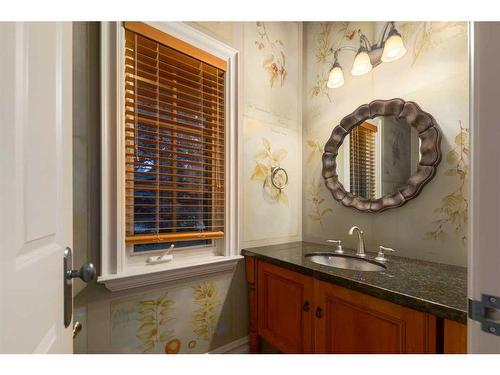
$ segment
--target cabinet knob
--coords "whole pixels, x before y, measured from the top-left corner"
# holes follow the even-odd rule
[[[323,315],[323,313],[321,307],[317,306],[319,307],[316,308],[315,315],[317,318],[321,318]]]
[[[306,300],[303,305],[302,309],[304,310],[302,311],[308,312],[310,309],[310,305],[309,301]]]

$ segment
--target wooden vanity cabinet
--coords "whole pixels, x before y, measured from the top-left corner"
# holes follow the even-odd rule
[[[256,353],[260,352],[260,338],[264,339],[275,348],[284,353],[437,353],[437,318],[430,314],[414,310],[301,274],[248,256],[246,262],[250,294],[250,351]]]
[[[432,315],[411,309],[322,281],[314,280],[315,304],[317,311],[314,321],[315,353],[363,354],[436,353],[436,318]]]
[[[312,353],[312,320],[311,307],[313,295],[313,281],[310,277],[278,267],[268,263],[258,262],[257,277],[258,289],[257,293],[258,335],[265,338],[272,346],[285,353]]]
[[[445,319],[444,318],[443,331],[443,349],[445,354],[467,354],[467,325]]]

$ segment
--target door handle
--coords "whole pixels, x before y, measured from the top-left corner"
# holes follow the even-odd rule
[[[96,275],[96,271],[95,267],[92,263],[88,262],[81,266],[79,270],[68,270],[66,273],[66,279],[69,280],[75,278],[79,278],[83,281],[87,283],[92,280],[94,280]]]
[[[96,273],[95,266],[90,262],[81,266],[79,270],[72,270],[72,251],[70,247],[65,248],[63,258],[63,267],[64,275],[63,279],[64,287],[63,285],[64,293],[64,324],[66,328],[70,325],[72,319],[73,305],[73,278],[79,278],[85,282],[88,282],[95,279]]]
[[[302,311],[308,312],[310,309],[310,305],[309,301],[306,300],[303,305],[302,309],[304,310]]]
[[[76,321],[73,327],[73,339],[81,332],[82,328],[82,324],[78,321]]]

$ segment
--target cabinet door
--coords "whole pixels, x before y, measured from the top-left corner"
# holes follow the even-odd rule
[[[444,322],[444,354],[467,354],[467,325],[445,319]]]
[[[258,334],[278,350],[284,353],[310,353],[312,349],[312,321],[311,317],[313,290],[313,278],[308,276],[281,268],[268,263],[258,261]]]
[[[407,308],[338,286],[315,280],[315,295],[316,309],[314,322],[315,344],[315,351],[319,353],[370,354],[419,353],[432,353],[436,351],[436,318],[432,315]]]

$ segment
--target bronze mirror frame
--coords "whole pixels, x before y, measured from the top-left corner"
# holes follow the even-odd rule
[[[417,196],[423,188],[434,176],[441,159],[440,145],[441,141],[441,133],[438,125],[433,116],[421,109],[416,103],[398,98],[387,100],[375,100],[359,107],[352,113],[344,117],[333,130],[329,139],[325,145],[322,161],[323,165],[322,174],[326,185],[335,199],[347,207],[352,207],[363,212],[380,212],[387,209],[399,207]],[[421,156],[416,173],[409,177],[406,183],[396,191],[376,199],[368,199],[356,196],[346,190],[338,179],[336,159],[339,149],[347,135],[357,126],[367,120],[378,116],[394,116],[398,119],[404,119],[411,126],[416,129],[421,142],[420,149]]]

